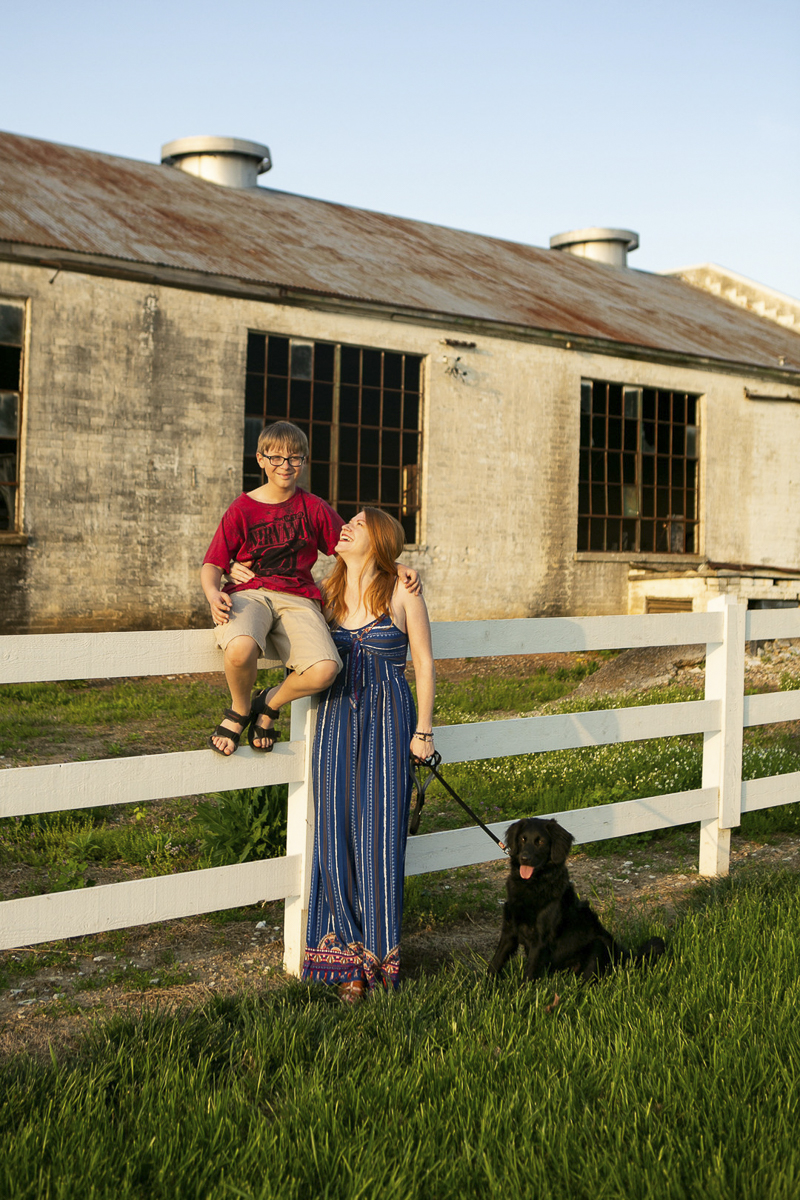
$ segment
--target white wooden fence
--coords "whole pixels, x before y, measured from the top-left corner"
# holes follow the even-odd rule
[[[728,872],[730,831],[740,823],[740,813],[800,800],[800,772],[742,783],[742,728],[800,718],[800,690],[744,697],[744,642],[800,637],[800,610],[747,611],[730,597],[718,597],[708,613],[443,623],[432,628],[436,658],[474,657],[706,643],[706,697],[701,701],[476,723],[437,729],[437,747],[447,763],[693,733],[705,735],[701,789],[555,814],[580,843],[690,823],[700,823],[700,874],[716,875]],[[309,767],[316,706],[307,700],[294,703],[289,740],[266,757],[243,745],[231,759],[206,750],[0,770],[0,817],[123,804],[281,782],[289,783],[287,853],[282,858],[0,902],[0,950],[284,898],[285,969],[299,974],[303,953],[313,845],[313,811]],[[212,672],[221,669],[212,631],[154,632],[0,637],[0,683]],[[491,840],[476,827],[412,837],[407,852],[408,875],[489,861],[502,856]],[[507,820],[491,827],[502,836]]]

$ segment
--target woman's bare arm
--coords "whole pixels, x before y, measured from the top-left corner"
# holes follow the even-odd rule
[[[393,604],[398,616],[402,615],[409,640],[409,645],[415,673],[418,711],[415,735],[412,739],[410,748],[412,756],[422,759],[430,757],[434,752],[433,727],[432,723],[435,694],[435,667],[432,649],[430,624],[426,605],[422,596],[411,593],[401,587],[397,587],[393,599]]]

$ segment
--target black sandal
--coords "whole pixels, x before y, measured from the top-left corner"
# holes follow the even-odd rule
[[[215,745],[213,741],[213,737],[222,737],[231,740],[234,744],[234,749],[231,754],[235,753],[241,737],[251,720],[251,715],[243,715],[230,708],[224,711],[223,717],[242,724],[242,729],[237,732],[227,728],[221,724],[216,727],[209,739],[209,744],[214,751],[226,757],[232,756]]]
[[[274,722],[279,718],[280,712],[267,704],[266,699],[267,692],[265,688],[253,698],[249,720],[248,741],[251,748],[258,752],[271,752],[276,741],[280,740],[280,735],[274,728],[264,729],[256,724],[257,718],[262,714],[267,716]],[[268,744],[264,746],[254,746],[255,737],[268,740]]]

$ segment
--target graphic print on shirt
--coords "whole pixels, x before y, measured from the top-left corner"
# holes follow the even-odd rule
[[[252,557],[252,571],[259,577],[279,577],[296,578],[298,569],[298,553],[303,544],[311,540],[307,534],[303,513],[291,513],[267,523],[256,524],[251,528],[247,543],[245,557]]]

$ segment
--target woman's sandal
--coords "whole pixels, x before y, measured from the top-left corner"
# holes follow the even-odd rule
[[[213,737],[219,737],[228,739],[234,743],[234,748],[231,754],[235,753],[241,737],[251,720],[251,714],[245,715],[238,713],[230,707],[229,709],[224,710],[223,719],[233,720],[242,725],[242,729],[237,732],[219,724],[209,737],[209,744],[214,751],[226,757],[231,756],[214,744]]]
[[[362,979],[354,979],[338,984],[337,990],[340,1001],[345,1004],[354,1005],[363,1001],[366,997],[366,982]]]
[[[256,724],[257,718],[263,714],[270,718],[274,723],[279,717],[279,711],[272,708],[266,703],[267,689],[261,691],[253,698],[249,720],[248,741],[251,748],[259,752],[271,752],[276,741],[280,740],[280,734],[274,728],[264,729]],[[255,738],[267,740],[268,744],[264,746],[254,746]]]

